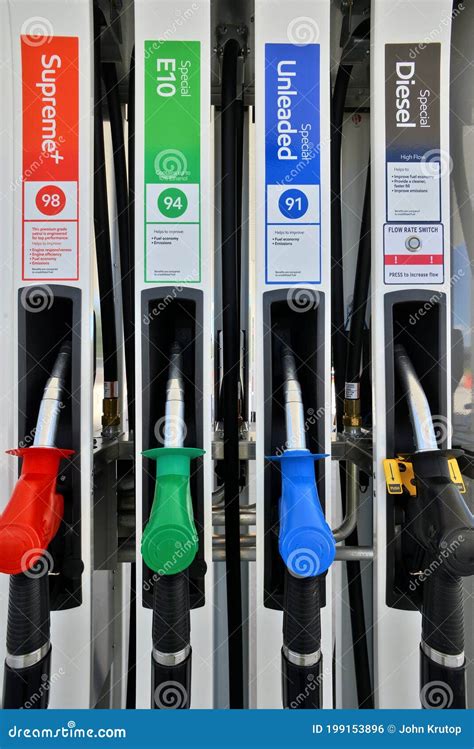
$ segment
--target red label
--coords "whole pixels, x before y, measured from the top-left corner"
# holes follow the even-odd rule
[[[29,36],[21,36],[23,129],[23,280],[79,280],[78,258],[79,96],[78,37],[45,37],[41,44],[35,36],[34,45]]]
[[[385,255],[385,264],[388,265],[443,265],[443,255]]]

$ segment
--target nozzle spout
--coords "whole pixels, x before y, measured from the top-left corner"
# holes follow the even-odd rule
[[[396,345],[394,351],[396,369],[407,401],[414,434],[415,443],[417,451],[436,450],[438,446],[434,429],[431,411],[426,395],[411,361],[402,345]]]
[[[301,387],[297,375],[294,355],[286,345],[283,350],[284,388],[286,432],[286,442],[289,449],[300,450],[306,448],[306,441],[304,411]]]
[[[71,343],[68,341],[62,345],[55,362],[53,368],[45,386],[38,415],[33,445],[37,447],[53,447],[55,443],[60,413],[63,405],[62,400],[65,388],[67,375],[70,363],[71,355]]]
[[[164,441],[164,446],[174,448],[183,446],[186,432],[184,417],[184,409],[185,405],[184,396],[184,390],[182,374],[182,353],[179,345],[176,342],[171,348],[169,370],[166,392],[165,418]]]

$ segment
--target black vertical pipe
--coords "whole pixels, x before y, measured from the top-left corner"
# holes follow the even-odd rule
[[[347,90],[353,66],[340,64],[337,74],[333,93],[331,109],[331,288],[331,311],[332,315],[331,330],[336,398],[336,411],[337,429],[341,432],[344,406],[344,387],[345,381],[346,347],[343,272],[342,222],[341,213],[341,172],[342,130]]]
[[[370,162],[367,175],[360,235],[355,277],[352,309],[347,346],[347,356],[345,382],[350,383],[359,383],[360,379],[363,341],[371,271],[371,216],[370,203],[371,199],[370,174]]]
[[[96,251],[98,273],[104,366],[104,379],[106,383],[116,383],[118,376],[117,335],[115,317],[114,292],[107,191],[103,121],[102,79],[101,72],[101,29],[105,22],[102,12],[94,7],[94,220]]]
[[[127,391],[128,418],[130,431],[134,430],[135,369],[134,344],[134,279],[130,245],[128,184],[122,113],[119,92],[119,86],[115,63],[102,63],[102,72],[106,91],[112,138],[116,195],[121,274],[122,307]]]
[[[131,270],[132,278],[134,278],[134,258],[135,236],[134,232],[135,228],[135,130],[135,52],[133,48],[130,64],[129,81],[128,104],[128,158],[129,180],[129,222],[130,242]]]
[[[342,430],[344,407],[344,387],[346,379],[347,355],[347,341],[344,328],[345,320],[343,274],[342,222],[341,209],[341,191],[342,130],[347,92],[353,66],[340,63],[336,78],[332,100],[331,123],[331,269],[332,345],[335,376],[336,404],[336,419],[338,432]],[[374,707],[369,663],[360,562],[347,562],[348,588],[356,681],[359,708],[366,708],[370,709]],[[342,502],[345,511],[346,483],[345,463],[341,462],[339,467]],[[358,534],[356,530],[346,541],[357,546]],[[355,283],[357,288],[358,279],[356,274]]]
[[[371,233],[370,229],[371,211],[370,162],[367,175],[353,294],[353,304],[348,337],[346,370],[345,371],[345,382],[360,383],[360,377],[363,337],[368,299],[371,268]],[[359,709],[374,709],[374,702],[369,657],[360,561],[350,561],[346,565],[356,681]],[[357,528],[345,540],[346,545],[357,547],[360,543]],[[345,498],[346,488],[345,464],[341,464],[341,494]]]
[[[135,54],[133,49],[131,57],[129,76],[128,105],[128,158],[129,180],[128,184],[129,190],[128,198],[129,202],[129,243],[131,264],[130,273],[130,282],[134,291],[134,255],[135,239],[134,235],[135,221],[134,211],[135,207],[135,197],[134,193],[135,181]],[[128,661],[126,705],[127,709],[134,709],[136,705],[136,563],[132,563],[130,573],[130,615]],[[135,412],[133,408],[133,418]]]
[[[222,267],[223,360],[222,400],[224,429],[224,495],[225,517],[226,573],[229,670],[229,694],[230,708],[243,709],[243,659],[240,536],[239,489],[239,399],[240,327],[237,285],[238,229],[238,201],[237,180],[238,164],[236,135],[240,104],[237,100],[237,68],[240,49],[237,40],[229,40],[224,47],[222,67],[221,135],[222,159],[221,195]]]
[[[244,129],[244,111],[243,100],[239,99],[236,104],[236,189],[237,211],[237,262],[236,281],[237,287],[236,291],[237,299],[239,324],[241,321],[240,296],[240,292],[242,277],[242,260],[241,256],[242,238],[242,206],[243,184],[243,151]]]

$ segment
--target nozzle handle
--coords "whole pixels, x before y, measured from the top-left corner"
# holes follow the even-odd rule
[[[156,480],[154,498],[149,520],[143,532],[141,548],[143,559],[151,570],[162,576],[176,574],[185,570],[192,562],[198,550],[198,537],[194,521],[189,479],[191,459],[202,456],[205,451],[195,448],[157,448],[143,452],[144,456],[156,461]]]
[[[325,519],[319,499],[314,470],[314,462],[327,456],[322,454],[313,454],[306,450],[287,450],[280,456],[270,457],[269,460],[280,462],[282,478],[282,490],[280,502],[280,513],[279,552],[289,571],[298,577],[315,577],[324,573],[335,559],[335,541],[330,528]]]
[[[452,483],[448,459],[456,455],[455,451],[430,450],[415,453],[411,456],[416,484],[416,499],[412,504],[409,518],[410,530],[424,551],[423,566],[426,572],[422,590],[422,627],[420,681],[420,699],[423,708],[466,708],[463,598],[461,577],[474,574],[474,518],[458,488]]]
[[[414,453],[411,457],[416,483],[416,500],[412,504],[413,522],[410,523],[411,530],[429,558],[428,565],[434,559],[439,560],[444,570],[453,576],[469,576],[474,574],[474,518],[457,486],[452,481],[449,468],[449,458],[458,455],[457,451],[430,450]]]
[[[8,451],[12,454],[23,458],[21,473],[8,503],[0,519],[0,572],[16,575],[32,568],[42,556],[57,532],[63,515],[63,498],[56,490],[60,461],[73,454],[73,450],[64,450],[52,447],[33,447]]]

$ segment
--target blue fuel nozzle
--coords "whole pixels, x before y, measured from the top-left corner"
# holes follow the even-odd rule
[[[280,513],[279,552],[286,566],[291,573],[300,577],[312,577],[323,574],[334,561],[336,548],[335,541],[331,530],[325,519],[319,499],[314,470],[314,461],[328,456],[324,454],[313,454],[307,449],[286,450],[281,456],[269,456],[268,460],[279,462],[282,476],[282,489],[280,501]]]

